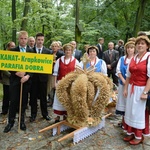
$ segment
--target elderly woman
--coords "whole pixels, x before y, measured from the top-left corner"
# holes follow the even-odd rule
[[[128,66],[127,71],[127,76],[124,89],[123,96],[127,97],[126,102],[126,106],[124,120],[125,120],[124,129],[127,133],[127,137],[124,138],[124,141],[126,141],[133,145],[136,145],[141,143],[144,139],[143,135],[149,135],[149,116],[148,111],[146,108],[146,106],[147,94],[150,89],[150,54],[148,51],[150,43],[148,37],[144,36],[140,36],[136,39],[135,43],[137,54],[133,57]]]
[[[51,73],[48,77],[47,94],[48,92],[48,104],[49,102],[48,106],[52,106],[54,97],[55,90],[54,85],[54,77]],[[54,67],[56,60],[60,58],[60,57],[64,55],[64,52],[60,50],[60,45],[58,41],[53,41],[50,46],[50,49],[52,50],[50,50],[53,55],[54,55],[53,66]]]
[[[86,64],[86,68],[90,68],[88,67],[93,66],[96,68],[95,71],[96,72],[100,72],[104,74],[105,75],[107,75],[107,69],[106,64],[104,60],[98,58],[97,56],[98,52],[98,48],[95,46],[89,46],[87,50],[87,53],[89,57],[90,61]],[[83,67],[83,63],[81,60],[80,65],[80,67],[83,68],[84,66]]]
[[[55,84],[55,89],[58,83],[59,85],[59,80],[61,80],[64,76],[65,78],[65,75],[75,70],[75,66],[80,64],[79,63],[78,60],[73,56],[72,56],[74,48],[73,47],[71,44],[66,44],[63,46],[63,50],[65,54],[65,55],[58,59],[55,64],[54,69],[54,73],[53,73]],[[53,106],[54,112],[57,116],[55,119],[55,123],[60,121],[60,116],[64,116],[64,118],[66,114],[67,116],[67,113],[65,109],[61,104],[57,98],[55,93]]]

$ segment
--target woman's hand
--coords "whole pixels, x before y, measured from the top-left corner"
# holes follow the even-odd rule
[[[123,94],[124,97],[127,98],[128,92],[128,91],[124,89]]]
[[[107,67],[110,71],[112,69],[111,65],[107,65]]]
[[[124,78],[123,78],[122,82],[123,84],[124,86],[126,81]]]
[[[147,100],[148,95],[143,93],[142,93],[140,97],[141,100]]]

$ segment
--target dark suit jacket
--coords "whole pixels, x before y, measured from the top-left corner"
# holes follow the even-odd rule
[[[33,73],[32,82],[36,82],[38,80],[41,82],[47,82],[48,80],[48,74],[37,73]],[[44,47],[43,46],[42,53],[43,54],[52,54],[50,50]],[[38,53],[36,51],[36,47],[33,48],[34,53]]]
[[[103,58],[104,46],[102,44],[102,49],[98,43],[97,45],[96,45],[99,51],[97,55],[99,59],[102,59]]]
[[[81,50],[77,50],[76,48],[75,53],[75,57],[79,62],[82,56],[82,51]]]
[[[113,72],[115,70],[116,72],[116,67],[119,59],[119,55],[118,51],[114,50],[113,50],[112,54],[112,58],[110,61],[109,50],[108,50],[104,52],[103,55],[103,59],[106,63],[106,65],[110,64],[112,68]]]
[[[10,79],[10,84],[14,84],[12,85],[16,84],[20,84],[20,80],[21,78],[16,75],[15,76],[16,71],[10,71],[11,74]],[[20,52],[19,46],[16,47],[11,49],[10,51],[13,51]],[[28,47],[26,47],[26,52],[33,52],[33,50]],[[32,77],[32,73],[25,73],[28,74]],[[31,80],[26,81],[28,82]]]
[[[56,60],[65,54],[64,53],[62,50],[58,50],[56,54],[57,58],[56,56]],[[50,50],[50,53],[53,54],[53,50]]]

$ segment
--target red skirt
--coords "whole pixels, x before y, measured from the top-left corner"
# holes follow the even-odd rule
[[[149,135],[149,113],[147,109],[145,111],[145,128],[144,129],[140,129],[134,128],[128,125],[123,121],[123,126],[124,130],[128,133],[126,134],[132,135],[130,134],[134,134],[136,138],[141,139],[142,137],[142,135]]]
[[[54,110],[54,113],[58,115],[67,115],[67,111],[64,111]]]

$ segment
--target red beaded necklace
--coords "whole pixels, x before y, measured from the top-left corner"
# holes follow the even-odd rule
[[[142,60],[143,56],[148,52],[145,52],[141,57],[138,62],[138,63],[135,64],[137,64]],[[135,63],[136,62],[138,61],[136,61],[139,54],[138,54],[135,59]]]

